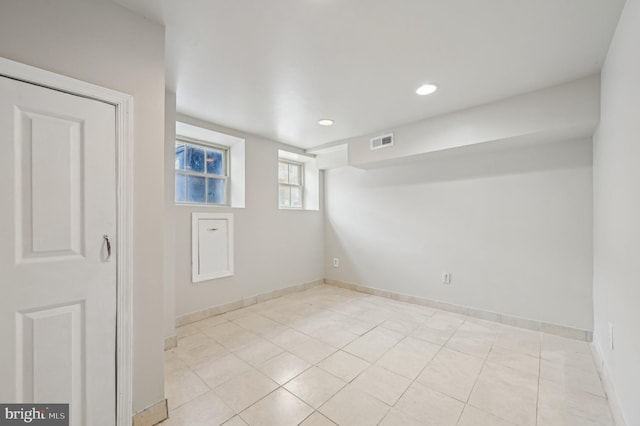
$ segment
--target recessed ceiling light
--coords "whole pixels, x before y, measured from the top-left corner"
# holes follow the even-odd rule
[[[334,124],[334,121],[330,119],[322,119],[318,121],[318,124],[324,126],[330,126]]]
[[[433,84],[424,84],[417,89],[416,92],[419,95],[426,95],[434,93],[437,89],[437,86]]]

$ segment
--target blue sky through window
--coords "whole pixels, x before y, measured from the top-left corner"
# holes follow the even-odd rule
[[[175,151],[175,167],[176,171],[175,182],[175,202],[180,203],[209,204],[225,204],[227,183],[226,173],[227,169],[225,150],[221,149],[205,147],[177,141]]]

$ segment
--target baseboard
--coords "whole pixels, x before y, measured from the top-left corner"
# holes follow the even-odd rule
[[[152,426],[157,424],[167,419],[168,417],[168,412],[167,399],[164,399],[142,411],[138,413],[133,416],[133,426]]]
[[[166,351],[174,348],[177,347],[177,336],[173,335],[175,336],[166,337],[164,343],[164,350]]]
[[[591,342],[593,337],[592,331],[585,330],[529,319],[517,317],[449,303],[374,288],[363,286],[357,284],[341,282],[337,280],[325,279],[325,284],[396,300],[430,307],[438,309],[470,316],[477,318],[500,323],[516,327],[552,334],[571,339]]]
[[[176,318],[176,327],[182,326],[202,320],[231,311],[239,309],[276,298],[281,297],[288,294],[306,290],[315,286],[323,284],[323,279],[302,284],[275,290],[221,305],[214,306],[209,308],[184,315]]]
[[[595,338],[591,346],[593,356],[609,403],[614,421],[616,426],[625,426],[627,425],[619,402],[611,376],[611,375],[602,355],[602,351],[601,346]]]

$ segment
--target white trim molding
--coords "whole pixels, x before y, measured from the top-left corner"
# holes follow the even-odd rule
[[[616,426],[625,426],[627,425],[615,388],[610,371],[605,361],[603,354],[602,346],[597,338],[595,338],[591,344],[591,348],[595,363],[603,385],[609,404],[614,421]]]
[[[168,402],[166,398],[138,413],[133,417],[132,426],[152,426],[157,424],[167,419],[168,417]]]
[[[382,297],[425,306],[456,313],[489,321],[496,322],[515,327],[527,329],[555,335],[566,338],[588,342],[592,342],[593,332],[589,330],[585,330],[541,321],[512,316],[460,305],[414,296],[389,291],[330,279],[324,279],[325,284]]]
[[[164,350],[167,351],[169,350],[177,347],[177,337],[175,334],[174,336],[170,336],[165,338],[164,343]]]
[[[206,309],[186,314],[176,318],[176,327],[180,327],[186,325],[221,314],[243,308],[287,295],[293,293],[306,290],[319,285],[322,285],[324,281],[321,279],[306,283],[282,288],[268,292],[259,294],[223,304],[210,307]]]
[[[117,292],[116,359],[117,377],[116,414],[117,426],[130,426],[132,421],[132,292],[133,274],[132,231],[133,210],[132,201],[133,123],[133,96],[123,93],[0,57],[0,75],[75,95],[100,101],[113,105],[116,111],[117,194],[117,224],[116,245],[117,267]]]

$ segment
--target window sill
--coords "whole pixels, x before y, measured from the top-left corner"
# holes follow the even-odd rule
[[[297,208],[293,208],[279,207],[278,210],[285,211],[304,211],[302,212],[308,211],[312,212],[315,211],[319,211],[319,209],[315,209]]]
[[[205,208],[209,208],[238,209],[242,209],[245,207],[236,207],[228,205],[220,205],[208,204],[186,203],[174,203],[174,206],[178,207]]]

